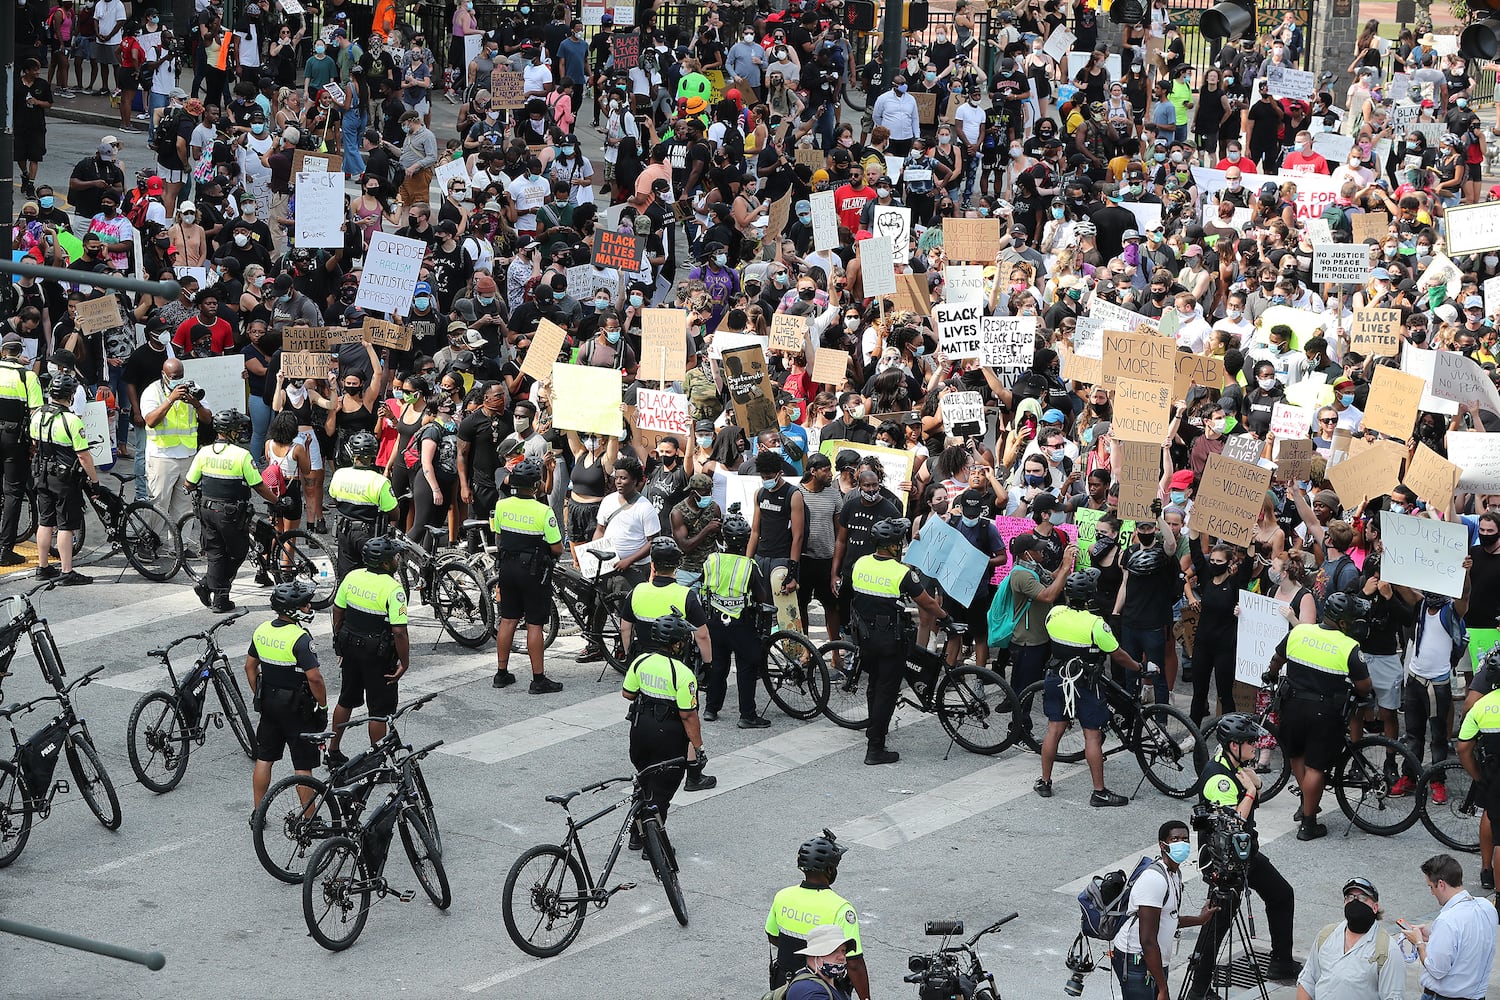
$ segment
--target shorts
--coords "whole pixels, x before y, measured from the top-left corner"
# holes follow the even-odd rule
[[[1319,702],[1287,695],[1283,700],[1280,715],[1280,746],[1287,759],[1302,759],[1306,767],[1321,772],[1326,772],[1333,765],[1343,748],[1345,737],[1343,715],[1333,700]]]
[[[1393,711],[1400,709],[1404,670],[1399,654],[1374,654],[1366,653],[1365,657],[1374,691],[1380,708]]]
[[[524,620],[526,625],[544,626],[547,622],[553,605],[553,597],[549,588],[543,587],[537,575],[523,565],[523,561],[510,560],[500,564],[497,588],[499,592],[498,611],[499,618],[503,620]]]
[[[615,178],[616,164],[606,161],[604,165],[604,180],[611,183]]]
[[[398,702],[397,683],[386,679],[385,674],[394,672],[396,665],[394,659],[377,662],[346,657],[343,662],[341,688],[337,704],[351,711],[368,702],[368,713],[373,716],[385,716],[394,712]]]
[[[108,44],[95,40],[90,43],[91,55],[92,60],[103,66],[116,66],[118,61],[118,44]]]
[[[299,430],[296,441],[302,443],[309,457],[309,471],[322,471],[324,467],[322,453],[317,434],[313,429]]]
[[[302,722],[287,709],[268,709],[262,711],[256,731],[256,760],[262,762],[279,762],[289,748],[293,769],[310,771],[317,767],[320,761],[320,749],[317,741],[303,738],[300,734],[311,731],[310,724]]]
[[[46,158],[46,140],[45,129],[22,129],[14,136],[14,163],[40,163]]]
[[[170,183],[181,184],[185,183],[188,178],[188,173],[184,170],[173,169],[164,167],[158,163],[157,167],[157,171],[164,183]]]
[[[831,559],[804,556],[799,565],[798,581],[799,591],[804,605],[815,598],[826,612],[837,607],[837,599],[833,593],[832,582]],[[804,613],[804,625],[807,617]]]
[[[1102,730],[1109,720],[1110,712],[1106,702],[1094,688],[1080,684],[1075,688],[1076,694],[1073,717],[1087,730]],[[1049,722],[1068,722],[1070,718],[1065,712],[1062,677],[1056,670],[1049,670],[1044,678],[1043,699],[1044,711]]]
[[[1466,164],[1466,181],[1477,183],[1481,182],[1483,178],[1483,163],[1474,164]]]
[[[993,591],[987,584],[980,584],[972,599],[967,605],[961,604],[949,595],[943,593],[942,602],[944,610],[957,621],[970,626],[966,638],[972,642],[976,637],[987,640],[988,628],[988,613]]]
[[[586,543],[592,540],[597,524],[599,503],[580,503],[570,497],[565,502],[567,529],[567,536],[570,541],[576,544]]]
[[[57,479],[49,475],[36,491],[36,503],[39,526],[64,531],[76,531],[82,528],[84,517],[84,503],[82,491],[77,485],[60,486]]]

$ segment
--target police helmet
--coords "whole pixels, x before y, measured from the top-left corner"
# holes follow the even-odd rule
[[[316,591],[310,582],[302,580],[295,580],[277,585],[271,595],[270,602],[272,609],[283,617],[290,618],[310,603]]]
[[[526,490],[535,489],[542,481],[544,470],[542,463],[533,458],[527,458],[518,463],[509,473],[508,482],[513,490]]]
[[[1228,714],[1222,717],[1217,724],[1216,729],[1218,740],[1221,745],[1236,743],[1250,743],[1258,741],[1266,736],[1267,732],[1256,717],[1250,714],[1237,712]]]
[[[881,548],[902,543],[910,531],[910,521],[904,518],[886,518],[876,523],[871,530],[871,538],[877,548]]]
[[[821,835],[810,838],[800,846],[797,860],[798,868],[803,871],[831,873],[835,872],[847,848],[839,844],[831,831],[826,828]]]
[[[736,513],[728,516],[722,524],[721,535],[727,545],[733,548],[738,547],[741,551],[747,545],[752,530],[749,522],[742,516]]]
[[[214,413],[213,426],[216,435],[230,440],[237,440],[241,435],[248,421],[247,417],[237,409],[231,408]]]
[[[363,544],[362,555],[364,566],[371,571],[389,573],[394,572],[397,564],[398,550],[394,542],[382,536],[378,536],[369,539]]]
[[[360,431],[351,437],[348,444],[348,452],[352,460],[357,464],[373,464],[377,456],[379,448],[378,439],[369,431]]]
[[[695,628],[682,617],[674,613],[651,621],[649,641],[659,649],[670,650],[683,646],[693,639]]]
[[[51,399],[71,402],[76,394],[79,383],[77,379],[71,372],[63,371],[53,375],[48,388],[48,394]]]
[[[1154,546],[1139,548],[1130,554],[1126,561],[1126,570],[1134,575],[1149,576],[1161,572],[1170,561],[1170,557],[1163,549]]]
[[[651,560],[654,567],[661,570],[675,570],[682,562],[683,554],[676,541],[670,537],[658,536],[651,543]]]
[[[1100,573],[1097,569],[1090,569],[1072,573],[1066,578],[1064,588],[1065,598],[1070,606],[1087,607],[1097,599],[1097,584]]]
[[[1342,628],[1349,627],[1367,616],[1369,606],[1368,602],[1343,592],[1334,592],[1325,600],[1322,618],[1325,623]]]

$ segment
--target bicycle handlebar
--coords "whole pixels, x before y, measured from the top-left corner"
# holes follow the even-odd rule
[[[1006,924],[1018,918],[1018,912],[1014,912],[1002,918],[991,925],[981,930],[967,940],[967,945],[972,946],[979,941],[980,938],[987,934],[997,931]]]
[[[25,592],[21,596],[28,600],[33,596],[41,592],[49,590],[60,585],[60,579],[51,579],[40,583],[36,586]]]
[[[676,767],[685,767],[688,762],[685,756],[649,765],[633,775],[613,777],[579,788],[577,795],[605,789],[611,785],[628,781],[638,783],[641,778],[658,771]]]
[[[432,692],[414,701],[400,707],[389,716],[368,716],[358,719],[352,719],[344,725],[346,729],[359,725],[364,725],[372,722],[391,723],[409,711],[417,711],[423,706],[437,697],[440,692]]]
[[[165,659],[171,650],[182,644],[189,642],[210,639],[218,630],[231,624],[249,613],[249,609],[245,609],[236,612],[222,619],[205,631],[181,637],[171,642],[165,647],[146,651],[146,656]]]
[[[94,677],[106,669],[106,665],[101,665],[93,670],[81,675],[64,688],[57,692],[39,697],[30,702],[13,704],[3,709],[3,714],[8,718],[29,712],[39,705],[51,701],[56,701],[60,702],[75,689],[86,685],[91,682]]]

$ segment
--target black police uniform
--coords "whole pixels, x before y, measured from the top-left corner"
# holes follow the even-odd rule
[[[869,717],[867,744],[871,749],[884,749],[907,661],[907,649],[915,634],[910,619],[899,610],[899,597],[915,597],[924,591],[914,571],[894,558],[871,553],[854,562],[850,583],[853,633],[859,648],[860,662],[868,676],[867,701]]]
[[[300,734],[320,731],[327,721],[326,709],[317,704],[307,680],[307,673],[320,667],[312,646],[310,634],[299,624],[278,618],[257,627],[247,653],[258,661],[259,669],[254,706],[261,716],[256,732],[256,761],[278,762],[288,747],[294,769],[311,771],[319,762],[318,746],[313,741],[301,738]]]
[[[197,490],[197,503],[207,558],[206,588],[217,599],[227,599],[230,588],[248,552],[252,512],[249,500],[252,489],[262,483],[261,477],[247,449],[225,441],[219,441],[199,449],[184,480]]]
[[[36,449],[31,472],[36,484],[37,522],[40,526],[75,532],[83,527],[83,483],[85,476],[78,454],[88,447],[82,419],[60,403],[49,401],[42,409],[32,415],[30,435]]]
[[[0,360],[0,459],[3,463],[4,506],[0,519],[0,553],[11,552],[17,540],[19,517],[26,492],[31,484],[31,458],[29,440],[29,425],[33,411],[40,409],[43,404],[42,390],[35,374],[17,360]]]
[[[681,713],[696,711],[698,706],[696,675],[682,662],[664,653],[650,652],[636,657],[628,668],[623,683],[623,691],[636,694],[629,711],[630,724],[629,753],[631,761],[638,771],[650,765],[685,756],[689,747],[689,739]],[[684,768],[667,768],[643,779],[643,796],[647,806],[655,806],[664,822],[672,798],[684,776]]]

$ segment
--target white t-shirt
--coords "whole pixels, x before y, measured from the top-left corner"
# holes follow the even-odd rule
[[[530,181],[524,174],[509,183],[507,190],[515,204],[518,214],[516,230],[526,232],[533,232],[537,229],[536,210],[543,204],[550,193],[550,182],[542,176]]]
[[[1453,644],[1447,630],[1442,624],[1440,611],[1429,612],[1424,607],[1419,613],[1426,618],[1419,642],[1414,642],[1409,667],[1414,676],[1431,681],[1444,681],[1451,675],[1451,657]]]
[[[619,493],[614,491],[601,501],[598,516],[598,523],[604,527],[603,539],[609,543],[609,547],[622,559],[640,550],[650,538],[660,533],[660,516],[649,500],[640,494],[634,503],[627,507]]]
[[[972,145],[979,142],[986,119],[986,113],[984,109],[973,105],[965,101],[958,106],[953,115],[955,120],[961,127],[964,140]]]
[[[528,64],[523,71],[524,91],[529,94],[534,93],[539,94],[544,92],[547,85],[552,84],[552,75],[550,67],[544,62],[540,64]]]
[[[105,44],[118,45],[123,41],[123,33],[116,31],[117,26],[126,19],[127,13],[121,0],[104,0],[96,5],[94,13],[97,30],[97,38]]]
[[[1130,916],[1112,941],[1113,947],[1135,954],[1142,954],[1142,948],[1139,937],[1139,921],[1136,916],[1140,904],[1161,908],[1161,913],[1158,940],[1164,967],[1169,966],[1175,950],[1183,885],[1180,872],[1167,874],[1164,862],[1152,865],[1142,872],[1132,887],[1128,912]]]

